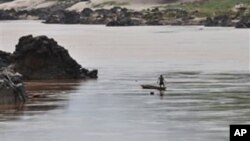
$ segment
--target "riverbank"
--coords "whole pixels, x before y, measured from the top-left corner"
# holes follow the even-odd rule
[[[63,8],[44,8],[28,10],[0,10],[0,20],[12,20],[35,19],[43,20],[44,23],[51,24],[103,24],[109,26],[131,26],[154,25],[201,25],[213,27],[218,26],[225,27],[248,28],[250,27],[250,9],[249,2],[242,1],[241,3],[233,1],[230,4],[228,0],[223,0],[223,2],[216,2],[213,0],[203,2],[181,3],[177,3],[159,6],[142,10],[130,9],[123,7],[118,6],[114,6],[110,8],[84,8],[79,11],[71,10]],[[220,9],[216,5],[221,5]]]

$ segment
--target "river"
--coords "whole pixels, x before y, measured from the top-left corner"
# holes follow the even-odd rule
[[[5,21],[0,23],[0,50],[13,52],[20,36],[29,34],[44,35],[55,39],[61,45],[68,49],[70,53],[83,67],[99,69],[99,80],[77,81],[68,80],[60,81],[32,81],[26,82],[27,93],[44,95],[30,100],[27,104],[1,108],[0,113],[0,141],[78,141],[187,141],[229,141],[229,125],[237,123],[244,124],[250,123],[250,54],[250,30],[229,28],[207,28],[199,26],[151,26],[129,27],[107,27],[100,25],[71,25],[43,24],[38,21]],[[140,84],[155,84],[157,78],[161,73],[166,78],[168,90],[164,92],[164,96],[160,96],[158,91],[154,91],[155,95],[150,95],[151,90],[142,90]]]

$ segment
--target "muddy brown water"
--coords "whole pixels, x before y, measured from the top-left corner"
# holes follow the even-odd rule
[[[249,30],[245,30],[230,28],[178,27],[165,26],[144,27],[107,27],[99,25],[48,25],[35,21],[8,21],[0,23],[0,50],[13,51],[19,37],[27,34],[46,35],[55,39],[61,45],[67,48],[72,56],[85,67],[99,69],[99,80],[77,81],[70,80],[56,81],[30,81],[26,83],[28,94],[41,95],[28,101],[26,105],[1,106],[0,119],[0,141],[25,141],[30,140],[42,141],[46,140],[51,141],[59,140],[64,141],[79,141],[83,140],[94,141],[150,141],[154,140],[161,141],[228,141],[229,124],[237,123],[244,124],[250,123],[250,95],[249,48]],[[150,95],[151,90],[144,90],[140,89],[140,84],[156,84],[156,78],[162,73],[166,78],[168,90],[164,92],[164,96],[160,96],[158,91],[154,91],[155,95]]]

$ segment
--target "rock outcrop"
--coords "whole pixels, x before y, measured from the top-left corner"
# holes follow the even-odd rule
[[[0,20],[35,20],[39,19],[42,20],[47,19],[49,14],[51,11],[48,9],[44,9],[28,10],[24,10],[18,11],[14,9],[9,9],[11,10],[0,10]]]
[[[237,24],[236,23],[236,28],[250,28],[250,16],[244,16],[244,18],[243,16]]]
[[[212,17],[214,18],[209,17],[207,18],[204,24],[206,26],[211,26],[215,27],[216,26],[225,27],[234,26],[234,22],[233,24],[232,19],[230,16],[226,15],[219,15],[221,16]]]
[[[1,51],[0,52],[0,104],[8,104],[21,103],[25,102],[26,99],[24,87],[22,80],[22,76],[18,73],[16,73],[9,67],[8,69],[8,67],[11,63],[11,55],[12,54]]]
[[[89,71],[88,69],[83,68],[71,57],[66,49],[59,45],[58,45],[56,41],[45,36],[41,36],[33,37],[32,35],[28,35],[20,38],[15,50],[13,54],[0,51],[0,104],[11,104],[22,103],[26,101],[27,97],[25,91],[23,80],[37,80],[60,79],[78,79],[97,78],[98,71],[96,70]]]
[[[18,18],[16,14],[16,11],[14,10],[0,10],[0,20],[17,20]]]
[[[133,26],[144,25],[144,24],[143,20],[134,18],[121,17],[123,18],[119,18],[116,20],[111,21],[106,24],[108,26]]]
[[[119,7],[114,7],[110,9],[99,9],[93,10],[89,8],[87,8],[83,9],[80,13],[73,11],[57,11],[49,15],[47,19],[46,18],[45,23],[51,23],[74,24],[104,24],[108,26],[127,26],[150,25],[194,25],[201,24],[194,21],[194,17],[190,13],[185,10],[181,9],[171,9],[161,10],[158,8],[150,9],[139,11],[137,11],[130,9]]]
[[[32,35],[28,35],[20,38],[15,50],[12,56],[12,63],[16,71],[22,74],[24,79],[29,80],[55,79],[74,79],[93,78],[97,78],[97,70],[91,71],[87,71],[89,70],[83,68],[71,57],[66,49],[59,45],[58,45],[56,41],[45,36],[41,36],[33,37]]]
[[[17,73],[12,70],[8,68],[1,68],[0,71],[0,104],[13,104],[24,103],[26,100],[26,96],[24,86],[22,79],[22,75],[18,73]]]
[[[0,70],[2,67],[6,67],[10,65],[11,61],[11,54],[6,52],[0,51]]]
[[[46,19],[46,23],[54,23],[69,24],[76,24],[80,22],[80,14],[76,12],[70,11],[58,10],[60,11],[56,11],[49,15]]]

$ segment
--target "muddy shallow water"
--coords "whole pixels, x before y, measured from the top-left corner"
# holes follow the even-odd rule
[[[242,30],[231,28],[178,27],[165,26],[145,27],[110,27],[91,25],[48,25],[33,21],[9,21],[0,23],[0,50],[13,51],[19,37],[27,34],[46,35],[55,39],[61,45],[67,48],[72,56],[85,67],[99,69],[99,80],[77,81],[70,80],[58,81],[31,81],[26,83],[28,94],[43,95],[30,100],[27,104],[3,107],[0,111],[0,141],[13,141],[17,140],[24,141],[31,140],[42,141],[46,140],[77,141],[85,140],[92,141],[150,141],[154,140],[163,141],[217,141],[228,140],[229,123],[250,123],[250,100],[249,43],[249,30]],[[159,74],[165,74],[168,89],[163,96],[159,96],[159,92],[155,91],[155,95],[150,95],[151,90],[144,90],[140,89],[140,84],[154,84]]]

